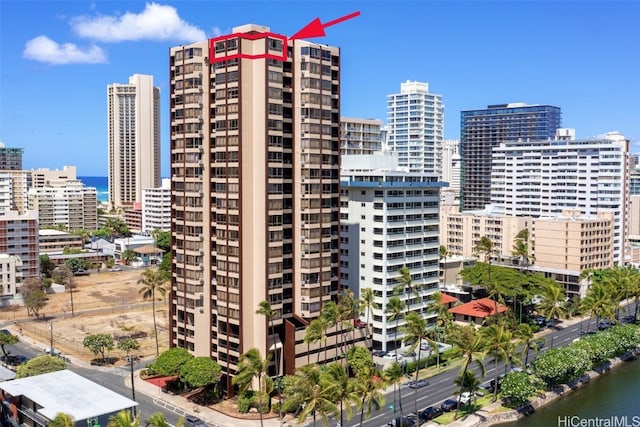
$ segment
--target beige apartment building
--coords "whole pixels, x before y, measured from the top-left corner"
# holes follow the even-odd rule
[[[51,180],[48,184],[42,187],[31,187],[28,192],[28,208],[38,212],[40,225],[56,226],[61,224],[71,230],[78,230],[82,229],[92,231],[98,229],[97,208],[97,192],[95,187],[84,187],[81,181]]]
[[[511,252],[516,236],[521,230],[531,228],[532,222],[532,217],[517,217],[504,215],[500,210],[490,205],[485,210],[475,211],[459,212],[459,206],[451,205],[441,205],[440,214],[440,244],[445,246],[449,254],[465,257],[477,257],[475,248],[482,236],[488,236],[493,243],[494,250],[491,259],[498,260],[511,257]],[[480,258],[484,257],[481,253]]]
[[[328,346],[327,356],[335,355],[339,330],[330,333],[327,341],[310,346],[302,342],[305,330],[311,320],[318,317],[324,304],[337,298],[339,291],[339,212],[340,52],[338,48],[288,38],[271,32],[267,27],[251,24],[234,28],[232,34],[170,49],[171,170],[173,259],[170,307],[171,346],[184,347],[198,356],[210,356],[222,366],[227,383],[227,392],[232,394],[231,378],[236,371],[240,354],[255,347],[264,355],[270,352],[275,354],[270,372],[275,375],[275,360],[279,363],[279,373],[292,373],[297,367],[325,357],[324,347]],[[273,336],[268,319],[255,313],[262,300],[268,300],[275,311]]]
[[[357,155],[372,154],[382,149],[382,135],[381,130],[382,124],[382,120],[372,119],[354,118],[342,117],[340,121],[340,150],[342,155],[347,155],[352,154]]]
[[[110,207],[120,210],[130,207],[136,202],[142,202],[142,189],[160,186],[160,89],[153,86],[153,76],[134,74],[126,84],[115,83],[107,86],[108,122],[108,161],[109,203]]]
[[[581,215],[577,212],[564,211],[561,216],[553,218],[538,218],[534,220],[533,234],[535,242],[535,264],[540,267],[581,272],[586,269],[592,269],[606,268],[613,265],[613,245],[615,213],[601,213],[596,216]]]

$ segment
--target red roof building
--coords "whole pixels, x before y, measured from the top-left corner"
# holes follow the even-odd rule
[[[482,324],[486,318],[496,313],[496,302],[488,298],[483,298],[478,300],[474,300],[467,303],[450,308],[449,312],[453,314],[456,321],[471,322],[478,324]],[[497,306],[497,312],[502,313],[506,311],[507,307],[498,303]]]

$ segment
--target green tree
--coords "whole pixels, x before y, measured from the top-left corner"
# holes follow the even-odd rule
[[[510,372],[505,376],[501,382],[501,393],[507,407],[512,408],[518,408],[527,403],[532,395],[534,395],[537,391],[537,385],[533,378],[524,372]]]
[[[488,276],[486,286],[489,286],[491,283],[491,264],[494,247],[493,240],[492,242],[491,238],[485,235],[481,237],[474,247],[474,252],[483,254],[484,261],[487,265],[487,272]]]
[[[161,263],[159,264],[158,268],[167,279],[168,280],[170,280],[171,276],[171,267],[172,263],[171,252],[167,252],[163,255]]]
[[[533,329],[531,325],[527,323],[522,323],[517,326],[514,336],[522,345],[522,351],[521,356],[524,357],[524,366],[528,366],[528,362],[529,350],[532,349],[536,354],[540,348],[539,341],[534,340],[535,335]]]
[[[23,301],[27,310],[28,315],[36,317],[38,320],[40,311],[46,304],[47,300],[46,295],[42,288],[42,284],[39,277],[31,277],[24,280],[21,285],[19,291],[23,298]]]
[[[64,264],[71,272],[75,272],[80,269],[82,269],[86,270],[90,268],[89,262],[87,260],[80,258],[70,258],[65,261]],[[73,254],[72,250],[69,254]]]
[[[415,312],[411,312],[406,315],[406,322],[403,329],[404,333],[404,342],[409,344],[409,352],[411,353],[417,349],[417,360],[415,372],[415,381],[418,381],[419,377],[422,342],[428,342],[433,345],[433,341],[429,339],[427,328],[427,321]],[[414,390],[414,399],[415,413],[418,413],[417,399],[418,395],[417,394],[418,389],[417,386]]]
[[[329,301],[322,306],[320,318],[323,322],[324,329],[323,334],[326,340],[328,336],[328,330],[334,327],[338,328],[337,327],[340,317],[340,310],[337,303],[334,301]],[[325,360],[327,360],[327,350],[328,346],[325,344]],[[338,350],[338,338],[336,338],[336,357]]]
[[[151,368],[154,372],[163,376],[170,376],[179,373],[181,366],[193,357],[185,348],[179,347],[173,347],[160,354],[154,361],[151,366]]]
[[[260,424],[263,425],[263,413],[266,406],[264,387],[264,378],[268,378],[268,367],[270,363],[270,354],[263,360],[258,349],[252,348],[240,356],[237,373],[232,379],[232,383],[238,386],[241,393],[245,393],[248,389],[253,390],[253,380],[255,379],[258,384],[258,411],[260,415]]]
[[[514,243],[512,247],[512,255],[519,258],[522,262],[526,270],[529,265],[531,260],[529,243],[530,239],[529,228],[525,228],[521,230],[516,235]]]
[[[154,238],[156,246],[166,252],[169,252],[171,249],[171,231],[162,231],[158,229],[152,230],[152,237]]]
[[[172,425],[167,422],[164,414],[160,412],[156,412],[150,416],[145,426],[154,427],[172,427]],[[184,427],[184,418],[180,417],[177,422],[176,427]]]
[[[400,275],[397,280],[400,283],[394,287],[393,291],[395,295],[408,295],[406,306],[407,314],[410,310],[410,307],[414,298],[416,304],[419,304],[419,311],[422,315],[422,298],[420,292],[423,286],[413,282],[409,268],[404,265],[399,271]]]
[[[615,266],[610,269],[610,273],[605,280],[606,285],[611,291],[619,317],[620,302],[626,299],[627,305],[625,311],[630,314],[629,305],[629,300],[635,294],[640,282],[640,273],[637,268],[630,265],[625,266]]]
[[[58,412],[54,418],[48,425],[50,427],[75,427],[76,422],[73,416],[66,413]]]
[[[359,314],[360,308],[360,301],[355,298],[354,294],[350,289],[346,289],[339,295],[337,304],[338,310],[337,324],[340,328],[341,343],[342,349],[342,358],[346,355],[347,350],[346,348],[348,333],[354,331],[354,321]],[[338,348],[336,345],[336,357],[337,355]]]
[[[305,330],[305,335],[302,341],[307,344],[308,348],[308,364],[310,364],[309,358],[310,350],[310,345],[326,339],[325,330],[325,321],[323,317],[319,317],[312,320],[309,324]],[[317,359],[316,363],[319,363],[320,357],[320,352],[321,348],[316,350],[317,355]]]
[[[112,336],[108,334],[100,333],[99,334],[87,335],[83,340],[83,346],[91,351],[96,356],[100,354],[102,357],[103,364],[107,362],[106,352],[113,350],[115,346]]]
[[[48,355],[43,355],[32,359],[18,366],[16,373],[16,378],[24,378],[62,370],[67,368],[67,363],[61,358]]]
[[[19,340],[19,339],[16,335],[10,334],[0,333],[0,349],[1,349],[4,356],[7,356],[7,351],[6,353],[5,345],[12,345],[16,344]]]
[[[166,289],[164,286],[167,280],[166,276],[157,270],[147,269],[141,274],[141,276],[137,283],[143,286],[139,291],[139,293],[143,298],[145,300],[151,299],[152,303],[152,309],[153,319],[156,350],[156,355],[159,355],[159,345],[156,315],[156,295],[159,294],[163,299],[166,293]]]
[[[51,274],[54,268],[54,265],[47,254],[43,254],[39,256],[40,266],[40,270],[41,274],[45,277],[51,277]]]
[[[198,357],[191,357],[179,367],[179,376],[182,381],[196,388],[211,386],[217,384],[221,377],[221,366],[215,361],[209,357],[205,356]]]
[[[440,245],[439,248],[439,256],[440,260],[446,260],[449,254],[447,247],[444,245]]]
[[[131,351],[139,350],[140,346],[139,341],[135,339],[131,338],[126,338],[119,341],[118,340],[117,347],[118,349],[125,352],[127,357],[128,356],[129,356]]]
[[[107,427],[140,427],[140,420],[138,416],[134,416],[129,410],[122,410],[117,413],[111,416],[108,420]]]
[[[369,350],[363,347],[352,347],[347,354],[347,362],[353,373],[356,375],[363,373],[366,369],[374,367],[375,365],[373,358]]]
[[[121,257],[123,261],[127,264],[130,264],[138,259],[138,255],[137,254],[134,250],[130,249],[126,249],[126,250],[122,252]]]
[[[454,379],[454,383],[459,389],[459,396],[458,400],[460,404],[461,397],[463,392],[470,392],[471,398],[468,404],[472,404],[475,397],[476,391],[480,390],[481,386],[481,380],[477,377],[473,371],[468,370],[463,373],[461,373]]]

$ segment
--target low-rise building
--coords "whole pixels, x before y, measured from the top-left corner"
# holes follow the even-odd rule
[[[0,216],[0,253],[5,253],[11,255],[19,256],[22,262],[21,270],[24,278],[31,277],[39,276],[39,250],[38,245],[39,237],[38,233],[39,229],[38,213],[31,211],[21,214],[16,211],[9,211]]]
[[[11,255],[0,253],[0,307],[10,305],[19,300],[19,286],[22,280],[22,262],[19,256]]]
[[[83,250],[83,240],[81,236],[53,229],[41,229],[39,232],[39,250],[40,254],[63,253],[65,248]]]
[[[487,317],[505,312],[508,308],[505,306],[489,298],[483,298],[481,299],[475,300],[450,308],[448,311],[454,315],[454,320],[459,322],[472,323],[479,325],[483,324]]]
[[[75,427],[100,426],[106,426],[110,417],[122,410],[134,410],[138,403],[108,389],[69,370],[61,370],[55,372],[8,381],[0,383],[0,398],[2,402],[2,411],[14,425],[26,425],[32,427],[47,427],[59,412],[70,415],[75,421]]]

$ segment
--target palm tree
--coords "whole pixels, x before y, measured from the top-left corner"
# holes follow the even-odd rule
[[[237,374],[233,377],[232,382],[234,385],[238,385],[240,392],[245,392],[249,389],[253,389],[253,379],[256,378],[258,385],[258,411],[260,418],[260,423],[263,427],[263,410],[266,403],[263,400],[263,377],[269,378],[267,375],[270,362],[270,354],[267,355],[267,358],[263,359],[258,349],[252,348],[240,356],[238,366]]]
[[[531,258],[529,254],[529,244],[530,236],[528,228],[524,228],[516,235],[514,243],[512,247],[512,255],[521,259],[526,270],[528,268]]]
[[[326,382],[332,384],[334,386],[334,398],[338,401],[340,408],[340,425],[344,425],[343,413],[346,409],[347,415],[347,420],[351,419],[353,415],[353,408],[351,403],[356,403],[359,401],[360,395],[357,390],[356,378],[350,378],[348,373],[343,364],[339,362],[335,362],[326,366],[322,373]]]
[[[510,359],[512,355],[512,348],[513,346],[511,342],[512,337],[511,332],[502,325],[497,324],[493,324],[480,330],[480,334],[484,340],[484,348],[487,353],[493,356],[496,369],[497,370],[498,361],[505,362],[505,372],[506,370],[506,364]],[[497,401],[497,380],[494,389],[493,401]]]
[[[143,285],[139,292],[144,300],[152,299],[152,309],[154,329],[156,348],[156,355],[159,356],[159,346],[156,316],[155,301],[156,303],[156,293],[160,294],[163,299],[167,291],[164,285],[167,280],[166,276],[157,270],[146,269],[141,275],[141,277],[137,283]]]
[[[160,412],[156,412],[150,416],[145,426],[156,427],[173,427],[166,420],[164,414]],[[180,417],[177,422],[176,427],[183,427],[184,423],[184,417]]]
[[[342,341],[341,346],[343,355],[347,354],[346,347],[348,333],[354,331],[354,320],[358,314],[359,310],[359,301],[356,300],[354,294],[351,290],[347,289],[340,295],[337,305],[338,309],[337,326],[340,326]],[[338,348],[336,345],[336,355],[337,357]]]
[[[482,337],[473,326],[468,325],[459,329],[456,334],[451,337],[451,341],[461,350],[463,359],[460,372],[463,378],[465,377],[470,365],[475,362],[480,370],[482,378],[485,374],[485,368],[483,362],[482,362],[485,356],[485,344]]]
[[[57,413],[53,420],[47,425],[50,427],[75,427],[76,422],[73,416],[66,413],[59,412],[61,413]]]
[[[440,260],[444,260],[443,259],[446,261],[447,256],[448,258],[449,253],[446,246],[444,245],[440,245],[439,248],[439,256]]]
[[[428,341],[433,346],[433,341],[429,339],[429,334],[427,328],[427,320],[423,318],[415,312],[409,312],[406,317],[406,323],[404,327],[404,342],[412,343],[409,348],[409,352],[413,352],[417,348],[418,354],[415,373],[415,381],[418,381],[420,368],[421,353],[422,341]],[[414,397],[415,413],[418,414],[417,399],[417,394],[418,388],[414,387]]]
[[[640,274],[636,268],[630,265],[626,266],[615,266],[610,269],[610,273],[604,282],[615,292],[616,302],[616,308],[619,317],[619,302],[623,300],[627,300],[627,309],[624,311],[630,314],[628,308],[630,295],[631,297],[640,280]]]
[[[401,366],[396,362],[392,362],[383,372],[384,377],[388,384],[393,384],[394,389],[393,391],[394,401],[393,410],[395,415],[397,406],[396,403],[398,402],[400,409],[402,415],[401,399],[400,395],[400,401],[396,400],[396,396],[398,395],[398,385],[403,378],[403,371]]]
[[[373,409],[377,411],[384,405],[385,397],[383,393],[384,383],[382,379],[382,373],[376,368],[369,366],[368,365],[356,379],[357,383],[359,386],[358,390],[361,394],[360,411],[360,426],[362,426],[364,419],[364,417],[369,418]]]
[[[360,294],[360,301],[359,310],[360,314],[366,312],[367,333],[367,337],[372,336],[372,331],[370,321],[371,315],[374,309],[379,309],[379,304],[375,300],[375,294],[371,288],[362,288]]]
[[[590,286],[585,296],[581,301],[580,308],[583,312],[590,314],[590,318],[596,317],[596,324],[603,317],[609,318],[613,317],[615,308],[618,304],[614,301],[613,290],[606,282],[597,281]],[[589,331],[589,323],[586,330]]]
[[[501,297],[500,293],[501,291],[500,286],[493,284],[491,280],[491,259],[494,249],[494,244],[490,237],[484,235],[480,239],[474,247],[474,252],[484,254],[484,262],[487,263],[487,282],[485,285],[487,288],[489,293],[489,297],[493,297],[495,309],[495,316],[498,317],[498,301]]]
[[[330,413],[337,414],[337,409],[333,401],[333,397],[337,387],[335,384],[323,381],[321,369],[316,365],[307,365],[298,369],[295,374],[291,385],[287,393],[290,399],[290,404],[297,405],[301,408],[297,420],[299,424],[304,422],[308,415],[313,415],[313,424],[315,427],[317,416],[320,416],[324,426],[328,426],[329,422],[328,417]]]
[[[319,318],[323,319],[324,332],[325,340],[327,339],[327,331],[335,326],[337,331],[337,326],[339,322],[340,310],[336,302],[334,301],[330,301],[323,305]],[[337,358],[338,346],[338,337],[335,337],[336,343],[336,356]],[[327,347],[325,344],[325,361],[328,360],[327,355]]]
[[[440,334],[441,330],[445,335],[452,321],[453,317],[446,304],[443,303],[443,296],[442,292],[438,291],[432,295],[432,301],[431,310],[436,313],[436,323],[434,327],[436,344],[442,340]],[[436,365],[439,369],[440,353],[438,345],[435,345],[436,357]]]
[[[539,350],[539,344],[534,339],[534,334],[533,329],[530,324],[526,323],[522,323],[518,325],[515,334],[515,336],[523,346],[522,352],[522,356],[524,356],[524,366],[526,367],[528,364],[529,349],[532,349],[536,354]]]
[[[409,294],[415,298],[417,303],[420,304],[420,313],[422,313],[422,304],[420,292],[423,286],[412,283],[410,271],[408,267],[404,266],[399,271],[400,275],[398,279],[400,283],[394,287],[393,291],[395,295],[401,294],[405,295],[408,291]],[[411,303],[411,299],[407,298],[406,307],[407,313],[409,312]]]
[[[473,371],[466,371],[464,374],[460,373],[454,380],[454,384],[460,388],[459,397],[460,400],[461,396],[465,391],[470,393],[471,397],[469,405],[473,404],[475,397],[476,392],[481,389],[481,380],[477,377]]]
[[[307,344],[308,348],[308,364],[310,364],[309,358],[310,352],[309,346],[323,340],[326,340],[325,330],[326,330],[324,317],[320,316],[310,322],[305,331],[303,342]],[[317,349],[317,363],[319,363],[320,355],[320,349]]]
[[[545,316],[547,321],[554,319],[563,319],[567,318],[568,312],[565,303],[565,296],[564,289],[560,287],[557,283],[550,283],[541,289],[541,300],[536,309],[539,313]],[[552,331],[551,340],[551,347],[553,347],[553,333]]]
[[[122,410],[117,413],[111,416],[108,421],[107,427],[140,427],[140,417],[132,415],[131,411],[127,410]]]
[[[280,365],[279,360],[279,353],[276,340],[278,338],[275,331],[274,322],[274,318],[278,313],[274,310],[273,310],[269,302],[264,300],[259,303],[259,307],[255,314],[263,315],[266,317],[269,324],[269,335],[273,337],[273,351],[275,355],[275,373],[277,384],[277,388],[279,407],[279,419],[282,420],[282,410],[281,382],[279,376],[279,369]]]
[[[400,298],[396,296],[392,296],[387,303],[386,312],[389,321],[396,320],[396,326],[394,332],[394,349],[397,349],[397,336],[399,329],[399,320],[403,315],[406,309],[406,305]],[[396,363],[397,361],[397,351],[396,353]]]

